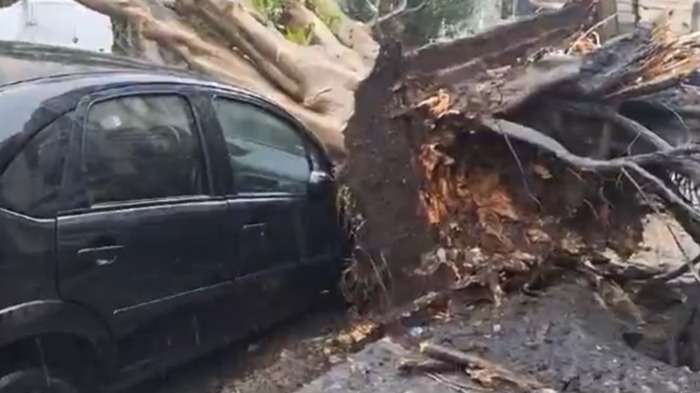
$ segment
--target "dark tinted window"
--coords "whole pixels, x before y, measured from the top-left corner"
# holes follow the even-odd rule
[[[304,140],[291,123],[257,106],[232,100],[218,99],[216,103],[217,115],[223,129],[234,177],[234,185],[237,192],[272,192],[305,193],[311,168],[306,155]]]
[[[204,194],[204,172],[199,141],[189,105],[181,96],[154,95],[150,96],[132,96],[101,102],[92,107],[89,114],[85,134],[84,156],[88,194],[92,204]]]
[[[0,205],[15,211],[37,217],[46,217],[54,215],[58,209],[59,193],[67,145],[68,132],[72,124],[70,115],[65,115],[52,123],[32,138],[7,167],[0,178]]]

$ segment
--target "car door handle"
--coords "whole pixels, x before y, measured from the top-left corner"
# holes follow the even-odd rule
[[[107,266],[117,262],[120,253],[124,248],[124,246],[118,245],[109,245],[111,246],[106,246],[80,249],[77,253],[79,257],[94,257],[94,262],[98,267]]]

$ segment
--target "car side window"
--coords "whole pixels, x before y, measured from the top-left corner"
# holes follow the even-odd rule
[[[0,205],[14,211],[36,217],[51,217],[58,211],[59,193],[68,142],[69,131],[72,124],[72,114],[66,114],[57,119],[32,138],[9,164],[0,177]]]
[[[304,139],[293,124],[274,114],[256,105],[218,97],[215,102],[217,116],[223,130],[232,171],[235,190],[240,193],[256,193],[277,192],[302,194],[306,192],[310,171],[310,165],[306,152]]]
[[[87,119],[84,139],[83,156],[88,196],[92,205],[99,204],[205,194],[205,173],[200,144],[190,106],[185,98],[175,95],[144,95],[122,97],[100,102],[91,106]]]

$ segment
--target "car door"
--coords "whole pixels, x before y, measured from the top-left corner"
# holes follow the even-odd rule
[[[228,234],[231,238],[232,253],[231,266],[244,310],[241,314],[241,323],[254,328],[269,324],[299,310],[308,301],[296,291],[304,286],[303,278],[297,275],[304,252],[304,227],[302,215],[307,198],[308,183],[311,172],[311,163],[306,150],[306,140],[294,124],[262,103],[232,96],[219,96],[214,98],[214,110],[221,129],[230,179],[227,192],[228,211],[227,216]]]
[[[332,165],[325,153],[318,144],[310,140],[307,146],[307,151],[312,163],[312,171],[310,175],[307,195],[302,212],[303,241],[302,262],[302,273],[306,278],[307,286],[311,292],[311,296],[316,295],[312,291],[337,289],[344,262],[343,248],[345,239],[339,223],[339,213],[336,205],[337,199],[336,188]],[[315,287],[308,285],[310,283],[317,283]]]
[[[65,299],[91,307],[108,321],[119,341],[120,362],[123,367],[154,359],[165,354],[200,344],[198,310],[226,293],[231,284],[225,242],[222,238],[223,217],[229,210],[226,201],[214,195],[207,156],[196,116],[188,96],[174,93],[164,87],[105,92],[85,100],[80,107],[79,127],[74,133],[68,166],[70,174],[64,197],[79,208],[60,213],[57,221],[59,293]]]

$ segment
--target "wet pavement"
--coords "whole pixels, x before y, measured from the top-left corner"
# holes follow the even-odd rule
[[[321,375],[331,367],[328,356],[324,352],[327,340],[349,324],[345,310],[339,307],[326,307],[285,323],[259,335],[246,343],[236,344],[170,371],[168,373],[126,390],[124,393],[286,393],[295,391],[309,381]],[[340,358],[330,360],[340,361]]]

